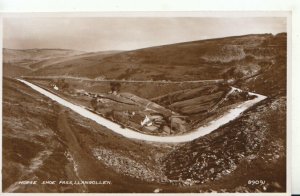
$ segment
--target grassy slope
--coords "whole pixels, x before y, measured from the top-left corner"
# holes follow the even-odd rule
[[[47,59],[32,63],[30,66],[33,70],[36,70],[44,68],[51,65],[56,64],[67,62],[75,62],[81,59],[90,58],[94,56],[96,56],[99,58],[103,58],[108,56],[120,52],[118,51],[106,51],[102,52],[96,52],[86,53],[82,53],[71,55],[70,56],[66,55],[61,57],[58,57]]]
[[[166,175],[172,179],[197,179],[205,184],[201,191],[207,192],[214,190],[221,192],[274,192],[284,192],[286,189],[286,87],[286,34],[279,34],[269,39],[263,43],[263,47],[259,47],[251,51],[255,56],[249,57],[235,64],[222,75],[226,78],[236,78],[237,82],[234,85],[246,90],[257,92],[270,97],[258,106],[249,110],[239,119],[228,124],[208,135],[176,149],[165,158],[165,167]],[[256,73],[251,73],[239,76],[241,64],[244,66],[249,65],[259,65],[260,71]],[[248,185],[248,180],[265,180],[265,185]]]
[[[137,163],[144,165],[150,169],[159,167],[156,156],[161,157],[164,153],[162,148],[151,146],[134,141],[129,141],[106,130],[98,131],[102,127],[79,117],[77,115],[63,110],[54,103],[50,102],[31,90],[16,81],[4,79],[4,97],[3,144],[4,190],[16,180],[35,179],[77,179],[72,162],[64,156],[65,152],[76,153],[72,156],[82,170],[81,178],[94,178],[95,172],[90,173],[88,168],[92,168],[97,173],[101,174],[101,179],[112,179],[114,186],[102,188],[90,187],[88,192],[132,192],[132,188],[138,192],[152,192],[154,188],[161,187],[164,192],[188,192],[216,190],[221,191],[262,191],[263,186],[250,187],[246,185],[248,178],[267,180],[267,191],[283,191],[285,187],[285,177],[284,173],[285,163],[285,126],[283,122],[285,118],[285,110],[282,106],[285,100],[273,99],[267,101],[253,111],[247,113],[243,118],[224,127],[210,135],[199,139],[178,148],[165,157],[163,162],[166,166],[166,174],[171,179],[176,179],[180,176],[184,179],[191,178],[193,173],[193,178],[201,180],[201,175],[205,178],[214,178],[200,186],[193,186],[189,189],[185,187],[174,187],[146,183],[132,179],[127,180],[115,173],[119,169],[112,165],[102,166],[103,162],[97,161],[92,153],[94,149],[102,149],[102,157],[108,157],[115,162],[120,169],[128,171],[132,168],[131,175],[144,176],[146,174],[136,173],[134,167],[139,166]],[[20,187],[15,191],[52,192],[62,191],[69,192],[79,192],[83,191],[82,187],[57,186],[59,187],[39,186],[31,187],[26,185],[26,189]],[[43,164],[32,170],[36,157],[43,160]],[[221,179],[215,179],[217,174],[226,170],[231,171]],[[199,170],[198,166],[209,161],[213,162],[209,165]],[[45,157],[42,153],[46,150],[50,150],[52,154]],[[215,160],[220,160],[222,164],[218,167],[214,164]],[[23,107],[18,107],[21,99]],[[24,116],[31,116],[25,120]],[[105,172],[100,169],[105,167]],[[144,156],[140,156],[142,150]],[[132,159],[135,162],[127,162]],[[278,118],[273,118],[275,114]]]
[[[66,62],[78,62],[83,59],[90,58],[97,56],[97,59],[103,58],[108,56],[120,52],[118,51],[108,51],[92,53],[88,53],[80,51],[69,50],[61,49],[31,49],[21,50],[9,49],[4,48],[3,51],[4,76],[9,77],[16,77],[25,75],[30,72],[45,68],[53,64],[57,65]],[[84,64],[80,64],[81,66]]]
[[[58,49],[29,49],[23,50],[9,49],[3,48],[3,75],[6,77],[16,77],[20,76],[25,75],[29,72],[47,66],[47,62],[53,62],[65,59],[63,58],[79,55],[85,53],[83,52],[70,50]]]
[[[70,50],[66,49],[13,49],[3,48],[4,61],[7,62],[20,62],[26,60],[38,60],[50,58],[55,57],[71,56],[76,55],[83,54],[86,52]]]
[[[192,177],[196,179],[214,178],[204,184],[203,190],[212,188],[218,191],[225,189],[229,191],[263,191],[263,186],[249,187],[245,175],[250,178],[267,180],[266,191],[285,191],[285,146],[286,139],[285,134],[286,76],[286,34],[280,34],[276,36],[268,35],[253,35],[184,43],[125,52],[103,58],[96,55],[78,60],[51,65],[30,74],[33,75],[50,75],[67,74],[92,78],[104,75],[108,78],[127,79],[168,79],[173,80],[231,78],[239,79],[235,85],[248,90],[257,92],[272,97],[257,108],[248,112],[241,118],[217,130],[213,133],[176,149],[165,158],[166,173],[171,179],[188,178]],[[230,171],[220,179],[215,177],[226,170]],[[213,162],[199,169],[204,160]],[[215,160],[221,160],[221,166],[215,166]],[[12,169],[8,171],[19,171]],[[225,148],[227,153],[223,153]],[[82,137],[86,134],[81,133]]]
[[[32,71],[28,68],[19,66],[13,64],[3,63],[3,76],[6,77],[16,77],[24,75]]]
[[[261,57],[262,58],[258,64],[261,68],[261,71],[254,77],[249,77],[249,79],[238,81],[237,85],[244,89],[257,92],[271,97],[286,96],[287,74],[287,34],[279,34],[264,43],[265,47],[264,46],[265,50],[258,48],[255,53],[260,53],[266,55]],[[272,56],[268,58],[268,56]]]
[[[278,47],[270,47],[274,44],[282,44],[277,42],[278,36],[275,37],[270,34],[262,34],[260,35],[250,35],[198,41],[175,44],[148,48],[125,52],[118,53],[114,55],[99,59],[95,56],[88,58],[84,58],[79,61],[74,62],[72,61],[50,66],[32,73],[29,75],[72,75],[93,78],[103,76],[107,78],[122,79],[126,79],[181,80],[212,79],[219,79],[231,74],[226,72],[232,70],[234,77],[248,76],[260,70],[265,64],[269,65],[273,61],[278,60],[274,57],[278,52]],[[271,43],[270,40],[276,40]]]
[[[8,49],[4,48],[3,51],[3,61],[6,63],[22,63],[25,65],[26,62],[38,61],[48,59],[55,57],[64,57],[78,55],[82,54],[85,52],[71,50],[61,49],[26,49],[22,50],[14,49]]]
[[[166,174],[170,179],[181,180],[191,179],[198,180],[204,184],[203,191],[207,191],[211,189],[218,191],[234,192],[237,191],[241,192],[266,191],[270,192],[275,191],[284,192],[286,187],[285,181],[286,169],[285,160],[286,162],[286,147],[285,104],[286,99],[268,99],[254,109],[245,113],[243,117],[217,130],[210,134],[178,148],[165,157],[165,168]],[[248,184],[248,180],[266,180],[265,188],[259,185],[252,186]]]
[[[81,192],[85,191],[92,192],[151,192],[160,185],[150,182],[144,183],[145,175],[149,179],[158,177],[155,172],[159,167],[155,165],[158,154],[163,152],[162,148],[139,142],[125,139],[114,133],[61,107],[33,90],[14,80],[4,78],[3,117],[3,191],[13,190],[13,192]],[[111,180],[114,185],[104,186],[87,186],[87,188],[80,186],[44,186],[14,185],[14,183],[20,180],[81,180]],[[122,172],[116,172],[116,167],[106,166],[93,155],[93,149],[103,149],[104,148],[118,155],[116,156],[107,155],[120,163],[116,165],[121,166]],[[137,173],[135,166],[143,165],[147,170],[139,171],[145,173]],[[122,175],[125,172],[132,175],[126,176]],[[74,170],[74,163],[78,169]],[[130,165],[133,161],[136,165]],[[143,156],[140,156],[141,151]]]

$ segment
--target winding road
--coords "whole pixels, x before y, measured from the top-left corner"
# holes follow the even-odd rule
[[[208,134],[217,129],[221,126],[235,119],[241,115],[241,113],[257,103],[267,98],[267,97],[262,95],[253,93],[248,93],[251,95],[255,95],[256,97],[255,99],[249,100],[241,103],[234,108],[229,110],[223,115],[210,122],[204,126],[202,126],[191,132],[186,134],[175,136],[157,136],[149,135],[137,132],[133,130],[126,128],[122,129],[120,125],[102,117],[86,109],[81,106],[76,105],[35,85],[27,81],[21,79],[17,79],[21,82],[27,85],[33,89],[53,100],[66,107],[70,109],[84,117],[92,120],[116,133],[121,135],[127,138],[147,141],[151,142],[170,143],[179,143],[188,142],[196,139],[200,137]],[[233,87],[232,87],[234,89],[238,89]]]

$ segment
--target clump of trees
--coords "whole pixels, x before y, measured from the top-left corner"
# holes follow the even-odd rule
[[[64,80],[66,79],[59,79],[56,83],[57,87],[63,91],[65,91],[69,90],[69,84]]]
[[[111,93],[112,92],[119,92],[121,87],[121,84],[118,82],[110,82]]]

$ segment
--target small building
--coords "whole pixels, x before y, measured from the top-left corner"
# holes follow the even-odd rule
[[[53,88],[55,89],[53,90],[59,90],[59,89],[55,84]]]
[[[152,121],[148,116],[147,114],[142,122],[141,120],[141,125],[142,127],[146,126],[150,126],[154,123]]]

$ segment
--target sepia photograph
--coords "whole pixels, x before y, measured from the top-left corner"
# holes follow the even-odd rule
[[[66,14],[13,14],[2,17],[2,192],[7,193],[283,193],[287,192],[287,108],[288,30],[288,18],[286,14],[249,15],[240,13],[232,14],[213,12],[208,15],[195,13],[183,14],[144,13],[102,15]]]

